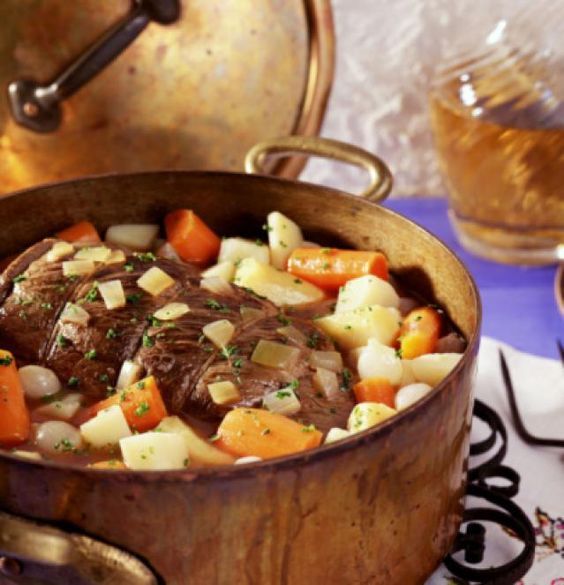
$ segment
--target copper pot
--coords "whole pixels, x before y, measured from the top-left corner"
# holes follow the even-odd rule
[[[85,216],[102,229],[115,222],[154,221],[173,208],[193,207],[219,233],[258,236],[266,214],[275,208],[299,221],[309,239],[366,249],[382,249],[396,275],[410,287],[441,304],[468,340],[467,352],[455,370],[425,399],[380,426],[330,447],[249,466],[167,472],[118,472],[68,467],[52,462],[26,461],[7,454],[0,455],[0,519],[0,554],[11,556],[4,569],[30,576],[60,573],[52,582],[84,583],[95,574],[97,583],[157,583],[156,573],[168,584],[258,584],[277,583],[414,585],[425,581],[451,547],[461,520],[469,444],[473,383],[480,325],[480,304],[475,285],[463,265],[440,241],[410,221],[367,200],[324,187],[261,176],[207,172],[154,172],[100,177],[45,186],[13,194],[0,201],[0,212],[5,228],[0,233],[0,255],[9,254]],[[374,189],[381,188],[382,169],[373,168]],[[61,577],[73,573],[84,580]],[[35,519],[31,525],[18,516]]]

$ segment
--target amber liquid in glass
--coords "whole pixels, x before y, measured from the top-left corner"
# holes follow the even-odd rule
[[[484,107],[478,106],[471,108],[462,104],[465,88],[457,81],[432,92],[430,105],[432,122],[439,162],[448,187],[452,221],[463,245],[475,253],[498,261],[531,264],[541,264],[553,262],[562,257],[564,242],[564,125],[538,127],[535,106],[522,108],[518,115],[513,117],[515,102],[511,100],[488,98],[489,111],[484,116]],[[478,104],[487,103],[474,93],[471,100]],[[466,90],[475,92],[485,88],[474,85]],[[551,122],[559,116],[550,116]]]

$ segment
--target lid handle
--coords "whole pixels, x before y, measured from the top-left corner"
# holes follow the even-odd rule
[[[128,15],[118,22],[81,55],[51,83],[41,85],[35,81],[26,79],[14,81],[8,86],[8,95],[12,115],[17,123],[26,128],[41,133],[52,132],[58,128],[62,118],[60,103],[75,93],[123,52],[139,35],[151,21],[166,25],[174,22],[179,18],[180,12],[179,0],[135,0]]]
[[[391,173],[387,166],[380,158],[369,152],[352,145],[331,139],[317,137],[295,136],[289,136],[262,141],[249,150],[245,158],[245,169],[248,174],[264,174],[262,167],[266,155],[287,155],[293,153],[309,154],[324,158],[342,161],[365,169],[369,175],[369,185],[358,195],[375,202],[379,202],[385,199],[391,191],[393,181]]]

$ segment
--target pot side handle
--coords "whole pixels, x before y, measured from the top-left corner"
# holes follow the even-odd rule
[[[26,519],[0,511],[0,583],[4,582],[3,577],[8,578],[10,583],[30,585],[72,583],[78,585],[157,585],[163,582],[139,559],[125,551],[87,536],[62,530],[49,525]]]
[[[340,161],[362,168],[369,173],[369,184],[359,196],[375,202],[383,201],[390,193],[393,182],[392,175],[386,164],[377,156],[356,146],[328,138],[299,136],[288,136],[271,139],[258,143],[247,152],[245,159],[245,171],[250,174],[264,174],[263,165],[266,155],[274,155],[281,156],[296,153],[307,154]]]

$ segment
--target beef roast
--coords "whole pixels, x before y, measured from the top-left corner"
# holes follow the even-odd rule
[[[147,375],[154,375],[171,413],[186,414],[204,420],[219,421],[229,408],[240,406],[260,406],[265,394],[292,384],[300,398],[301,410],[294,418],[325,431],[334,426],[343,426],[354,403],[350,392],[342,379],[343,391],[330,398],[313,387],[313,370],[308,364],[309,355],[316,349],[333,349],[333,344],[314,324],[310,316],[316,312],[315,308],[294,311],[286,315],[271,303],[240,287],[231,286],[220,294],[201,288],[198,268],[191,265],[146,254],[127,254],[125,262],[98,266],[93,273],[77,278],[64,278],[61,261],[47,262],[44,256],[56,240],[44,240],[28,250],[10,264],[0,279],[0,346],[13,352],[19,364],[33,363],[45,365],[55,371],[63,383],[71,381],[71,385],[93,400],[103,398],[115,385],[122,363],[126,360],[133,360],[142,365]],[[290,344],[299,349],[299,359],[291,369],[283,370],[261,366],[251,361],[252,352],[260,339]],[[151,266],[158,266],[174,279],[176,283],[155,298],[137,287],[136,280]],[[228,319],[236,328],[228,348],[219,351],[202,334],[202,326],[219,319]],[[231,380],[239,387],[242,398],[239,403],[225,407],[215,405],[206,386],[216,380]],[[101,282],[120,279],[128,300],[126,307],[108,311],[97,289]],[[158,309],[172,301],[187,303],[189,312],[172,322],[160,322],[152,316]],[[58,318],[67,302],[80,304],[90,316],[87,326],[64,322]],[[299,334],[288,337],[278,330],[290,321]],[[241,312],[242,307],[255,310]]]

